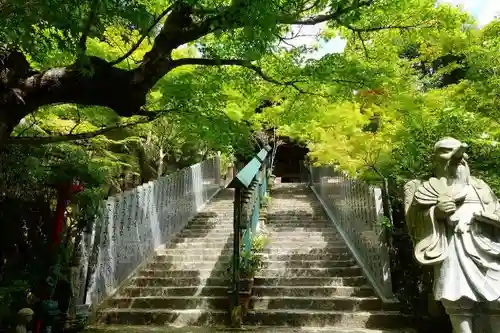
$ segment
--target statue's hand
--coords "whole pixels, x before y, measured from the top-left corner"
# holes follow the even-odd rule
[[[440,197],[436,206],[436,215],[440,218],[444,218],[449,216],[453,214],[457,209],[455,202],[450,198],[448,197]]]

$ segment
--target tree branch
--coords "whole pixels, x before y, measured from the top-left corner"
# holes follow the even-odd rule
[[[151,32],[158,24],[172,9],[173,5],[171,5],[166,9],[155,19],[153,23],[148,29],[146,33],[133,45],[131,49],[122,56],[115,60],[109,63],[112,66],[116,65],[122,62],[135,52],[145,39],[149,36]]]
[[[308,7],[304,8],[302,11],[302,12],[306,12],[311,10],[315,8],[315,7],[319,5],[320,1],[321,0],[316,0],[315,2]]]
[[[364,32],[374,32],[384,30],[399,29],[404,30],[409,29],[424,28],[428,28],[437,27],[434,25],[423,25],[425,24],[417,25],[393,25],[374,27],[369,27],[363,28],[353,27],[352,25],[346,24],[339,22],[339,24],[358,34]]]
[[[359,39],[360,39],[363,48],[364,50],[365,56],[368,60],[370,58],[369,55],[367,47],[366,48],[365,42],[360,31],[355,32],[357,33]]]
[[[19,137],[22,136],[24,133],[36,125],[37,123],[36,119],[35,114],[31,114],[31,118],[32,118],[31,124],[30,124],[23,129],[20,133],[15,136]]]
[[[296,83],[301,82],[298,80],[294,80],[281,82],[271,77],[264,73],[262,69],[258,66],[251,63],[252,62],[247,60],[241,59],[217,59],[195,58],[181,58],[183,59],[174,60],[173,63],[175,66],[190,65],[215,66],[240,66],[249,69],[253,71],[264,80],[270,83],[277,84],[275,85],[289,86],[302,93],[311,94],[315,94],[310,92],[305,91],[297,86]]]
[[[339,20],[341,16],[350,12],[361,8],[362,7],[366,7],[371,5],[373,1],[371,0],[359,1],[361,0],[355,0],[348,6],[337,10],[331,13],[327,14],[319,15],[299,20],[295,20],[285,19],[279,20],[278,19],[279,23],[288,24],[313,25],[315,25],[323,22],[332,20],[337,21]]]
[[[91,8],[90,9],[89,16],[81,36],[79,42],[79,48],[82,56],[86,53],[86,42],[92,26],[96,18],[100,3],[100,0],[92,0]]]
[[[155,118],[150,117],[148,118],[125,124],[120,124],[113,126],[102,128],[98,130],[92,132],[88,132],[76,134],[71,134],[55,136],[43,137],[36,137],[31,136],[25,137],[12,137],[7,140],[6,144],[24,144],[35,145],[48,144],[52,143],[73,141],[84,140],[90,139],[116,129],[122,129],[132,127],[141,124],[148,123],[154,120]]]
[[[303,90],[296,85],[297,81],[280,82],[264,73],[261,68],[248,61],[238,60],[226,60],[192,59],[172,60],[172,51],[184,44],[191,42],[216,31],[229,31],[244,27],[252,27],[251,21],[242,19],[238,13],[243,13],[247,7],[246,1],[233,1],[233,5],[217,9],[216,13],[197,14],[195,7],[186,1],[175,1],[173,6],[165,11],[166,18],[160,32],[155,38],[152,48],[145,55],[137,68],[130,70],[120,69],[113,65],[133,54],[134,48],[118,59],[110,63],[98,57],[87,56],[85,69],[77,63],[66,67],[54,68],[41,72],[32,70],[26,58],[19,52],[21,59],[12,65],[4,65],[5,71],[0,66],[0,72],[8,73],[4,84],[0,84],[0,146],[3,140],[8,140],[13,128],[27,115],[37,110],[40,106],[61,103],[70,103],[108,107],[124,118],[142,114],[141,110],[146,102],[146,95],[159,80],[176,67],[186,64],[201,65],[236,65],[248,68],[270,83],[292,87],[301,93],[314,94]],[[297,24],[308,25],[320,23],[329,20],[340,20],[344,14],[371,4],[373,0],[351,0],[350,4],[326,15],[321,15],[300,19],[301,12],[290,15],[278,13],[277,24]],[[94,5],[79,42],[84,51],[86,40],[95,18],[100,0],[91,0]]]

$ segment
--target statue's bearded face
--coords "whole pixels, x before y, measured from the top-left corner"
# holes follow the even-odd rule
[[[448,179],[450,183],[455,184],[468,184],[470,175],[470,170],[468,165],[466,161],[467,155],[463,152],[466,150],[459,147],[453,147],[449,148],[447,147],[445,148],[439,148],[436,152],[436,157],[438,165],[437,176],[444,177]]]

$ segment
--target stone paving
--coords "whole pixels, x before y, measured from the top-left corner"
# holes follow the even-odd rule
[[[409,320],[398,312],[395,304],[385,304],[378,299],[364,277],[361,268],[357,265],[340,235],[326,215],[318,201],[306,185],[290,185],[282,184],[273,190],[266,229],[270,237],[270,243],[266,249],[266,267],[256,275],[251,307],[245,322],[245,331],[258,333],[311,332],[367,333],[408,332]],[[227,292],[229,284],[227,265],[232,253],[233,192],[225,189],[170,243],[158,250],[154,259],[147,263],[130,282],[105,304],[97,313],[97,325],[89,328],[88,332],[119,332],[211,333],[234,331],[221,326],[227,323],[229,306]]]

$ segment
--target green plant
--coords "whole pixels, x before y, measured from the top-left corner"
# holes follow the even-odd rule
[[[240,265],[240,272],[247,276],[253,276],[257,271],[261,270],[264,266],[264,254],[262,253],[265,247],[269,242],[269,240],[267,236],[260,234],[252,238],[252,245],[250,251],[244,251],[240,257],[241,258]]]
[[[267,245],[268,245],[270,241],[269,237],[263,234],[259,234],[253,238],[252,243],[252,251],[257,252],[262,252]]]
[[[223,176],[227,174],[229,167],[233,166],[235,162],[235,158],[232,152],[228,152],[230,153],[221,153],[220,158],[220,164],[221,172]]]
[[[261,269],[264,264],[263,258],[263,254],[259,253],[256,253],[252,251],[244,251],[240,257],[241,258],[240,265],[240,275],[246,277],[253,277],[255,273]]]
[[[381,232],[385,232],[386,231],[390,232],[391,231],[393,226],[392,225],[390,219],[386,216],[381,216],[376,222],[377,225],[381,228]]]
[[[263,196],[262,201],[262,205],[266,207],[270,205],[272,199],[270,195],[267,194]]]
[[[242,305],[239,304],[239,305],[234,306],[231,312],[231,322],[233,327],[239,327],[241,326],[242,314]]]
[[[269,242],[269,238],[263,234],[259,234],[252,239],[252,245],[250,250],[241,250],[240,253],[240,266],[239,264],[240,277],[253,277],[255,274],[257,272],[263,268],[265,264],[264,260],[266,256],[262,253],[265,247]],[[227,270],[228,273],[231,274],[234,261],[232,257]]]

